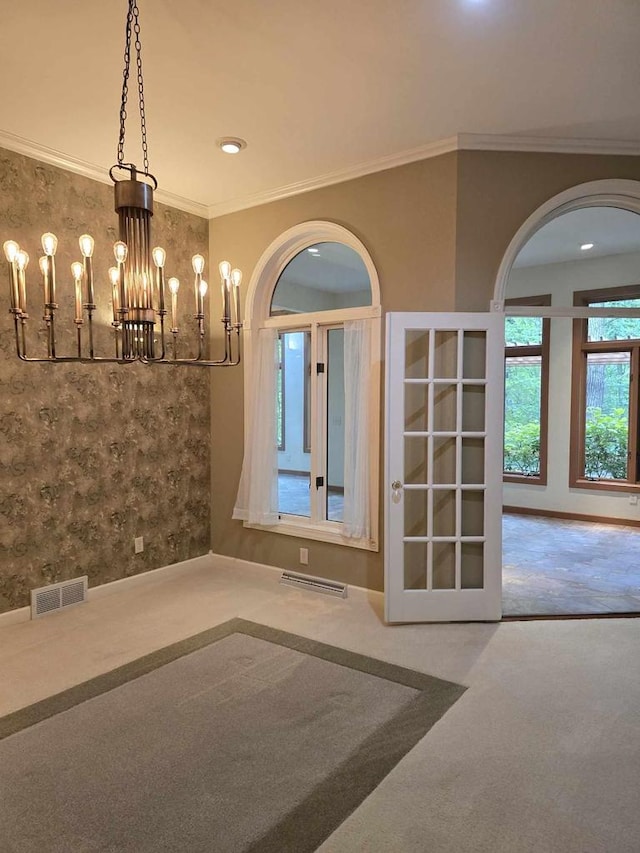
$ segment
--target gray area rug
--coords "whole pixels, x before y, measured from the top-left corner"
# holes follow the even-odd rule
[[[314,851],[465,691],[459,685],[250,622],[235,619],[0,719],[0,852],[5,853],[100,851],[104,853],[155,853],[159,851],[276,853]]]

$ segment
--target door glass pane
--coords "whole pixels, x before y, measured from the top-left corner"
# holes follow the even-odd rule
[[[462,505],[461,520],[461,536],[482,536],[484,533],[484,491],[463,490],[461,501]]]
[[[465,484],[482,484],[485,482],[484,459],[484,439],[480,438],[462,438],[462,461],[461,482]]]
[[[326,502],[326,519],[333,521],[343,522],[344,490],[344,465],[345,443],[344,421],[345,409],[344,378],[344,329],[329,329],[327,333],[327,475]]]
[[[404,383],[404,390],[405,420],[405,431],[425,431],[429,429],[428,420],[428,390],[429,386],[426,384],[414,384]]]
[[[457,350],[458,344],[458,335],[457,331],[435,331],[434,374],[434,378],[457,378],[457,373],[458,369],[457,362],[458,354]]]
[[[542,355],[519,357],[506,357],[505,362],[505,404],[504,427],[504,472],[526,475],[540,475],[540,435],[542,376]]]
[[[627,476],[629,409],[630,352],[607,352],[587,354],[585,441],[585,455],[584,464],[585,478],[625,480]]]
[[[404,544],[404,589],[426,589],[427,581],[428,543],[424,542],[409,542]]]
[[[484,547],[483,543],[461,543],[461,589],[482,589],[484,585]]]
[[[462,390],[462,430],[466,432],[483,432],[485,428],[485,389],[484,385],[463,385]]]
[[[640,318],[628,317],[599,317],[587,319],[587,326],[588,331],[587,336],[588,341],[600,341],[619,340],[640,339]],[[640,309],[640,298],[590,303],[590,307],[606,308],[604,307],[636,308]]]
[[[434,438],[433,463],[433,482],[436,484],[456,484],[456,438]]]
[[[420,489],[410,490],[404,489],[404,535],[410,537],[428,535],[428,491]]]
[[[457,390],[455,385],[443,384],[436,384],[434,388],[434,408],[433,413],[434,427],[434,431],[444,432],[452,432],[456,430],[457,397]]]
[[[433,535],[436,537],[447,537],[456,535],[456,490],[438,489],[433,491]]]
[[[451,542],[433,542],[432,589],[455,589],[455,543]]]
[[[310,517],[310,452],[305,443],[305,424],[310,423],[310,396],[307,388],[309,380],[308,365],[308,353],[310,345],[310,332],[305,331],[283,332],[280,336],[281,370],[282,382],[277,384],[277,400],[276,407],[281,419],[284,449],[278,451],[278,507],[279,513]]]
[[[429,377],[429,330],[406,330],[405,335],[405,374],[406,378],[420,378],[424,379]]]
[[[463,345],[463,378],[476,379],[482,379],[486,378],[486,332],[482,331],[469,331],[464,332]]]
[[[428,438],[419,436],[413,437],[405,437],[404,442],[405,455],[404,462],[404,484],[426,484],[428,481]]]

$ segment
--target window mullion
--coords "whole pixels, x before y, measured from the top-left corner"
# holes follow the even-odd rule
[[[317,367],[318,363],[325,363],[324,340],[326,336],[318,323],[313,323],[311,327],[311,472],[311,522],[316,523],[324,520],[323,505],[325,485],[317,487],[318,478],[323,478],[323,483],[326,483],[326,439],[324,404],[326,398],[325,383],[326,374],[318,372]]]
[[[639,440],[638,433],[640,427],[638,410],[640,394],[640,346],[632,347],[631,353],[629,399],[629,425],[627,478],[630,483],[637,483],[639,478],[639,448],[638,444]]]

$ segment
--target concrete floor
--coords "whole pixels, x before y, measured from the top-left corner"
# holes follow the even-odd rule
[[[14,710],[235,616],[239,616],[467,685],[466,693],[319,849],[323,853],[568,853],[637,853],[640,834],[640,789],[637,783],[640,763],[640,620],[626,619],[388,626],[382,622],[382,595],[353,589],[345,600],[279,585],[277,572],[231,560],[203,557],[190,563],[108,586],[86,604],[36,620],[12,624],[14,616],[0,618],[0,714]],[[27,838],[21,853],[43,853],[30,850]]]
[[[605,614],[640,611],[640,528],[571,521],[531,516],[504,514],[503,519],[503,615]]]

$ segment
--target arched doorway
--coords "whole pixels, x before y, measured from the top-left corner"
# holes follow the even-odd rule
[[[636,375],[640,353],[640,184],[630,181],[600,181],[572,188],[542,205],[519,229],[505,254],[497,277],[492,310],[505,312],[505,416],[504,551],[504,614],[548,614],[628,612],[640,609],[640,578],[629,555],[640,543],[640,517],[637,508],[640,473],[639,393]]]

